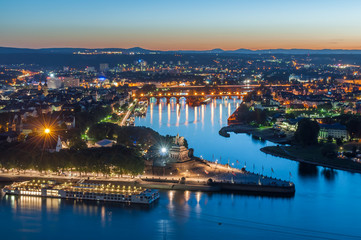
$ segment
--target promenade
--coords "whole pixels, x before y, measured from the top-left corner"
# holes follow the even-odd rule
[[[177,175],[158,176],[146,174],[137,176],[124,175],[122,176],[108,176],[90,173],[86,174],[81,174],[77,172],[68,172],[61,175],[48,171],[41,174],[36,171],[17,172],[17,171],[7,172],[0,170],[0,182],[24,181],[34,179],[41,179],[78,182],[78,181],[99,182],[112,182],[120,184],[160,189],[173,190],[207,191],[216,192],[226,190],[238,192],[253,192],[254,194],[275,193],[289,193],[293,194],[295,188],[294,184],[290,182],[264,176],[246,171],[243,169],[232,168],[227,165],[219,164],[203,160],[197,160],[203,167],[196,166],[193,170],[189,164],[189,169]]]

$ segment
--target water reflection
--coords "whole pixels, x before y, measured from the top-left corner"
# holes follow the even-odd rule
[[[170,125],[171,115],[171,103],[168,103],[168,124],[167,122],[168,126]],[[173,106],[173,103],[172,104]]]
[[[324,168],[321,172],[321,173],[325,178],[326,180],[330,181],[334,181],[337,174],[337,172],[333,169]]]
[[[220,102],[219,107],[219,119],[220,117],[219,122],[221,126],[222,124],[222,105]]]
[[[201,108],[201,118],[202,128],[204,125],[204,117],[206,105],[202,105]]]
[[[153,103],[150,103],[150,112],[149,110],[150,114],[150,122],[152,125],[153,121]]]
[[[14,214],[18,213],[41,212],[45,210],[46,212],[56,214],[60,213],[62,208],[66,208],[71,207],[73,214],[90,216],[94,216],[100,214],[102,217],[106,215],[104,211],[108,211],[107,215],[109,215],[109,209],[113,208],[113,207],[132,210],[136,209],[143,210],[149,210],[156,205],[144,205],[121,203],[104,202],[81,200],[71,200],[56,198],[46,198],[31,196],[22,196],[6,195],[0,200],[11,207]]]
[[[163,125],[162,124],[162,104],[160,101],[158,109],[159,113],[159,126]]]
[[[156,238],[159,239],[173,239],[173,228],[170,221],[165,219],[162,219],[157,221],[158,228],[157,230],[159,234],[160,235]]]
[[[16,213],[39,212],[43,210],[43,209],[47,211],[47,212],[56,213],[59,211],[60,203],[60,199],[50,198],[45,198],[29,196],[5,196],[4,199],[6,201],[10,201],[13,212]]]
[[[189,114],[188,111],[188,105],[187,103],[185,107],[186,109],[186,116],[185,125],[188,125],[189,120],[188,115]]]
[[[212,101],[211,106],[211,125],[214,126],[214,110],[215,106]]]
[[[198,111],[198,107],[195,107],[194,110],[194,122],[192,123],[197,123],[197,118],[198,114],[197,109]]]
[[[228,113],[227,117],[229,117],[231,114],[231,103],[228,103]]]
[[[311,164],[303,163],[300,162],[298,166],[298,175],[302,178],[317,178],[318,176],[318,170],[317,166]]]
[[[195,211],[198,215],[199,217],[199,213],[200,215],[202,208],[201,210],[201,206],[200,202],[202,197],[202,193],[200,192],[196,192],[196,202],[197,202],[195,207]]]
[[[268,197],[248,196],[230,193],[223,194],[182,191],[161,191],[160,202],[153,207],[141,207],[137,205],[128,206],[115,203],[105,204],[93,201],[81,201],[50,199],[49,203],[38,197],[29,197],[33,200],[20,201],[17,197],[12,197],[14,204],[8,209],[29,207],[36,212],[22,212],[18,211],[10,213],[4,212],[11,201],[11,197],[6,196],[1,203],[1,217],[0,222],[4,225],[6,221],[16,224],[16,230],[21,233],[25,232],[38,235],[27,235],[27,239],[41,239],[41,236],[63,231],[66,227],[73,238],[111,238],[120,233],[124,238],[137,239],[143,238],[156,239],[222,239],[226,236],[230,238],[241,239],[248,239],[255,236],[259,239],[291,239],[295,231],[308,236],[313,236],[317,233],[322,238],[331,235],[336,237],[331,239],[350,239],[348,235],[357,235],[357,226],[349,228],[350,225],[341,224],[345,231],[323,227],[332,223],[332,217],[322,218],[325,225],[319,223],[319,217],[314,217],[313,212],[322,210],[327,202],[319,205],[313,193],[309,196],[313,199],[306,200],[304,206],[300,205],[304,200],[298,201]],[[325,210],[330,214],[339,211],[336,206],[331,213],[326,205]],[[347,235],[332,235],[332,232],[340,232]],[[286,221],[281,221],[274,216],[282,216]],[[59,235],[53,238],[57,240],[64,236]],[[311,229],[316,229],[321,231],[316,233]],[[19,234],[12,238],[19,239]],[[340,213],[344,213],[344,209],[340,209]],[[82,234],[76,235],[79,230]],[[68,221],[70,216],[73,221]],[[318,206],[313,208],[314,203]],[[324,195],[328,197],[332,195]]]

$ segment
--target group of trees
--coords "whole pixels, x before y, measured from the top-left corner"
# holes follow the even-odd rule
[[[265,124],[267,121],[267,112],[268,111],[259,109],[251,110],[244,104],[242,104],[237,110],[235,113],[236,115],[236,119],[241,122],[243,122],[249,124],[253,122],[257,123],[258,124]]]
[[[86,142],[82,139],[80,129],[74,128],[76,129],[71,129],[66,131],[64,134],[65,139],[68,139],[69,148],[73,150],[77,150],[86,149],[87,147],[87,146]]]
[[[8,170],[14,168],[20,170],[27,170],[32,169],[41,172],[49,170],[55,172],[70,171],[76,171],[82,173],[101,173],[109,176],[111,173],[120,175],[125,174],[137,175],[143,172],[144,168],[144,161],[138,149],[119,145],[109,148],[93,148],[78,150],[63,150],[59,152],[51,153],[45,151],[43,152],[33,149],[30,150],[21,146],[23,144],[2,145],[0,160],[0,167]]]
[[[58,173],[69,170],[86,173],[92,172],[106,174],[130,174],[134,175],[142,173],[144,169],[144,160],[141,151],[151,147],[164,146],[170,146],[173,140],[173,136],[163,136],[151,129],[146,127],[135,127],[131,126],[123,127],[110,123],[98,123],[89,128],[88,134],[96,141],[106,138],[118,141],[116,145],[110,148],[87,148],[84,141],[80,137],[80,129],[74,129],[67,131],[66,136],[69,140],[69,149],[64,149],[59,152],[50,153],[44,149],[40,150],[34,144],[30,144],[31,141],[1,145],[0,150],[1,154],[0,159],[0,168],[7,169],[11,169],[26,170],[31,169],[40,171],[40,172],[48,170]],[[187,147],[187,142],[184,143]]]
[[[150,128],[144,127],[124,126],[122,127],[118,125],[110,123],[101,123],[93,125],[88,132],[88,136],[92,138],[95,142],[104,139],[109,139],[117,141],[117,144],[127,146],[132,146],[134,145],[148,147],[152,145],[163,144],[168,144],[172,141],[173,137],[169,136],[162,136],[157,132]]]
[[[95,124],[96,124],[104,118],[112,113],[112,109],[111,106],[98,105],[90,110],[91,111],[81,112],[77,112],[76,115],[76,127],[82,132],[83,132],[89,127]]]
[[[318,136],[320,128],[319,124],[315,121],[309,120],[311,119],[304,118],[304,119],[299,120],[297,129],[294,135],[296,142],[303,145],[314,145],[318,143]]]
[[[361,138],[361,118],[357,117],[354,117],[350,119],[346,122],[346,127],[350,136],[351,139],[356,138]]]

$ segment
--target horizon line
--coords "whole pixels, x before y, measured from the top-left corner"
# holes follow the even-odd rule
[[[71,47],[67,46],[61,47],[43,47],[39,48],[23,47],[3,46],[0,46],[0,48],[26,49],[32,50],[53,49],[77,49],[77,48],[93,50],[102,49],[123,49],[128,50],[134,48],[139,48],[144,50],[155,51],[165,52],[170,51],[170,52],[174,51],[208,51],[217,50],[228,51],[247,50],[254,51],[275,50],[309,50],[314,51],[331,50],[335,51],[339,50],[344,51],[361,51],[361,47],[360,49],[354,48],[350,49],[340,48],[259,48],[255,49],[251,48],[247,48],[227,49],[218,48],[206,49],[201,49],[197,50],[193,49],[167,49],[163,50],[157,49],[150,49],[142,47],[137,46],[133,47],[94,47],[89,47],[91,48],[85,47]]]

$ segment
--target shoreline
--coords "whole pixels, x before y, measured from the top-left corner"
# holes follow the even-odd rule
[[[276,144],[286,144],[290,142],[291,138],[287,136],[283,138],[275,137],[273,128],[269,127],[270,128],[265,128],[263,129],[244,124],[239,124],[235,125],[231,125],[223,127],[219,130],[219,135],[223,136],[224,137],[229,138],[230,136],[229,132],[232,132],[236,134],[243,133],[252,135],[252,137],[257,138],[262,140],[266,140],[272,142]]]
[[[269,149],[278,148],[277,146],[267,146],[269,147],[264,147],[259,150],[263,152],[264,153],[269,154],[273,156],[284,158],[290,160],[313,165],[323,167],[334,169],[351,172],[354,173],[360,173],[361,175],[361,170],[350,168],[338,166],[336,166],[332,164],[328,164],[320,162],[307,160],[303,159],[290,155],[286,153],[282,154],[278,152],[275,152]]]

